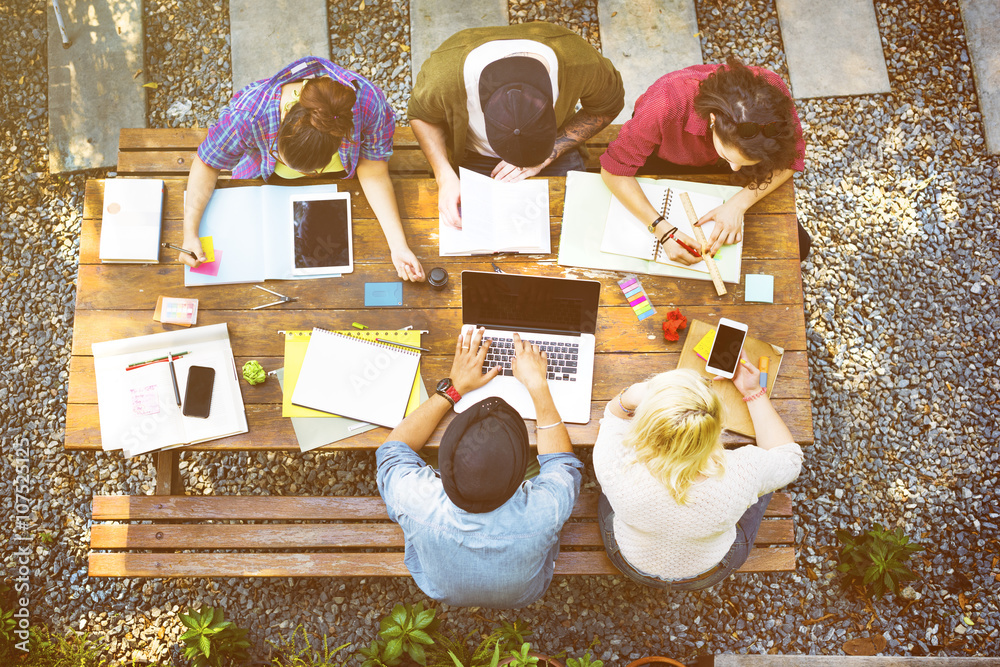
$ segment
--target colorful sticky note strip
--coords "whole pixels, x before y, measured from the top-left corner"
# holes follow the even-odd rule
[[[655,314],[655,310],[652,305],[639,280],[634,275],[630,275],[618,282],[629,304],[633,309],[639,321],[641,321]]]

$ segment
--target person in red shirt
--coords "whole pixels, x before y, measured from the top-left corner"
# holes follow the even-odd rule
[[[602,176],[608,187],[635,217],[648,224],[663,219],[643,194],[634,176],[640,173],[668,173],[673,165],[701,166],[712,165],[726,166],[743,177],[746,187],[723,204],[704,215],[697,224],[715,220],[716,224],[709,241],[713,255],[722,245],[741,241],[746,210],[804,168],[805,147],[801,126],[788,88],[778,75],[767,69],[744,66],[739,60],[731,57],[725,65],[698,65],[663,75],[636,102],[632,118],[622,126],[618,136],[600,158]],[[671,238],[663,245],[672,259],[691,265],[701,258],[689,253]],[[808,234],[799,224],[800,256],[804,260],[812,243]],[[654,235],[668,232],[665,222],[656,222]],[[680,240],[696,248],[694,240],[679,231]]]

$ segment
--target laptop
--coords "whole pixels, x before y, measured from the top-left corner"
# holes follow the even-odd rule
[[[596,326],[601,284],[597,281],[471,271],[462,271],[462,298],[463,332],[485,326],[484,340],[489,339],[491,343],[483,371],[501,365],[503,372],[483,387],[465,394],[455,407],[459,413],[485,398],[495,396],[503,398],[525,419],[536,419],[535,407],[527,390],[513,375],[511,364],[514,356],[513,334],[518,333],[523,341],[537,344],[548,353],[547,381],[562,421],[583,424],[590,421]]]

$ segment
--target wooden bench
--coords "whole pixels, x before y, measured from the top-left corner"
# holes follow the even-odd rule
[[[403,532],[389,520],[381,497],[204,496],[95,496],[88,575],[96,577],[226,577],[409,576],[403,561]],[[561,551],[554,572],[561,575],[614,575],[619,574],[604,552],[596,518],[598,494],[582,493],[561,535]],[[777,493],[772,497],[753,549],[739,572],[787,572],[795,569],[792,503],[788,493]]]
[[[189,171],[198,147],[205,137],[207,130],[203,128],[173,129],[121,129],[120,134],[118,160],[118,176],[169,177],[185,176]],[[413,176],[425,178],[434,176],[409,126],[397,126],[394,136],[394,151],[389,163],[391,173],[395,176]],[[618,133],[621,125],[613,125],[606,128],[586,143],[588,151],[587,170],[600,171],[598,159]]]

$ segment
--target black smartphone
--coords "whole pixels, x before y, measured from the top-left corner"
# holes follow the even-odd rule
[[[208,418],[211,406],[215,375],[215,368],[200,366],[191,366],[188,372],[182,411],[183,416],[202,418]]]

